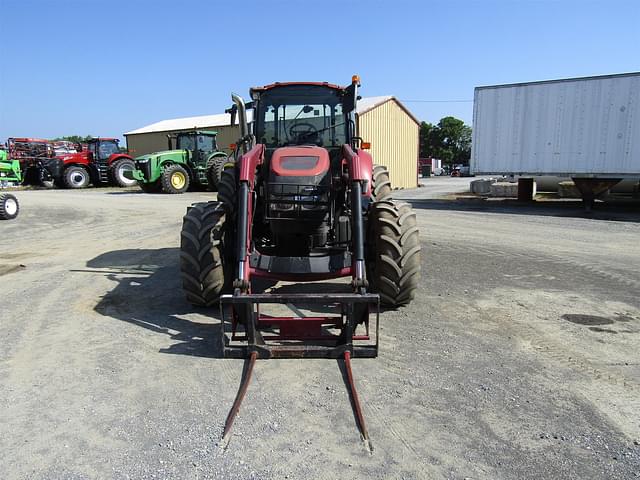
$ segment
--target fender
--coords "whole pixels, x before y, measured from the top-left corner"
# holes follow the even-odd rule
[[[82,151],[84,152],[70,153],[72,154],[66,154],[57,158],[61,160],[64,163],[65,167],[73,165],[77,165],[87,167],[91,163],[89,157],[89,152]]]
[[[265,146],[262,144],[258,144],[241,157],[239,161],[240,166],[239,179],[240,183],[244,181],[249,183],[250,189],[253,189],[255,178],[255,171],[258,165],[262,164],[264,160],[264,154]]]
[[[364,187],[362,193],[363,196],[368,197],[371,195],[371,190],[373,163],[372,156],[366,151],[359,149],[355,153],[349,145],[345,144],[343,147],[343,153],[348,167],[350,180],[358,180],[364,182]]]

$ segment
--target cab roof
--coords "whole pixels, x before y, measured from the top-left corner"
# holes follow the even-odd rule
[[[340,86],[326,82],[277,82],[263,86],[253,87],[250,89],[250,93],[257,92],[263,92],[275,88],[285,86],[321,86],[341,91],[347,87]]]

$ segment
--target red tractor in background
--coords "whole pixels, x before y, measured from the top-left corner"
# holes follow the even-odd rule
[[[61,174],[55,179],[58,186],[75,189],[86,187],[90,184],[97,185],[110,183],[115,186],[124,187],[133,186],[138,183],[123,176],[125,171],[135,169],[135,164],[133,158],[125,153],[121,153],[119,147],[119,140],[114,138],[93,138],[88,141],[86,148],[79,146],[79,151],[62,155],[57,158]]]

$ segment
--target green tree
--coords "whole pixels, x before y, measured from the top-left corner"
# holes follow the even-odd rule
[[[73,136],[65,136],[52,139],[52,141],[70,141],[76,143],[87,143],[90,139],[94,138],[90,135],[84,136],[75,135],[71,135]]]
[[[471,128],[461,120],[451,116],[443,117],[436,126],[426,122],[422,122],[420,129],[420,157],[426,157],[430,156],[441,159],[446,164],[468,164],[471,152]]]

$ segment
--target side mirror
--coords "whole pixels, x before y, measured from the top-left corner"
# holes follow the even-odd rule
[[[342,102],[343,104],[343,109],[344,113],[348,113],[353,111],[356,109],[357,97],[357,84],[353,83],[346,88],[345,88]]]

